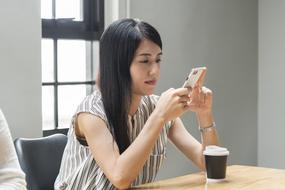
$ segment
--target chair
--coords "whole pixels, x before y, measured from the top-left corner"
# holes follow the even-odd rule
[[[55,134],[47,137],[37,138],[19,138],[15,139],[14,143],[15,147],[18,157],[20,165],[26,175],[26,178],[28,190],[50,190],[54,189],[54,183],[59,171],[60,166],[63,152],[67,141],[67,136],[62,134]]]

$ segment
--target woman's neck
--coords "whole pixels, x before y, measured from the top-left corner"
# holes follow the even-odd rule
[[[128,114],[132,116],[136,113],[139,106],[141,100],[141,96],[137,95],[133,95],[132,98],[130,106],[129,112]]]

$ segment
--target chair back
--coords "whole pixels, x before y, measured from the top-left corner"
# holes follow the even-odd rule
[[[27,186],[28,190],[50,190],[54,189],[54,183],[59,171],[60,166],[63,152],[67,142],[67,136],[62,134],[55,134],[50,136],[39,138],[19,138],[15,139],[14,143],[15,147],[18,157],[20,165],[26,175]]]

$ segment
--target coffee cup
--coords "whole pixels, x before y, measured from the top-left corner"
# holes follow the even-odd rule
[[[226,176],[227,158],[229,154],[229,152],[226,148],[213,145],[209,145],[211,146],[206,146],[205,151],[204,149],[203,154],[205,157],[205,164],[206,170],[207,182],[212,181],[216,182],[224,180]]]

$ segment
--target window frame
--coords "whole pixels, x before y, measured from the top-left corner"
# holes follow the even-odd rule
[[[94,40],[98,40],[103,32],[104,28],[104,0],[83,0],[83,21],[73,21],[72,18],[42,19],[42,38],[68,39],[79,39],[90,40],[90,41]],[[55,0],[53,0],[53,18],[55,15]]]
[[[53,48],[54,58],[53,62],[54,70],[54,82],[42,82],[42,86],[54,86],[54,124],[54,129],[46,130],[42,129],[43,131],[43,136],[45,136],[56,133],[62,133],[66,134],[69,129],[58,128],[59,121],[58,114],[58,87],[65,85],[87,85],[94,86],[96,83],[95,79],[77,82],[73,81],[65,82],[58,82],[58,40],[64,39],[75,40],[83,40],[91,42],[91,73],[93,70],[93,59],[92,50],[93,48],[92,41],[99,41],[100,37],[104,30],[104,0],[83,0],[83,21],[75,21],[71,18],[59,18],[55,19],[55,1],[57,0],[52,0],[53,19],[42,19],[42,39],[53,39]]]

